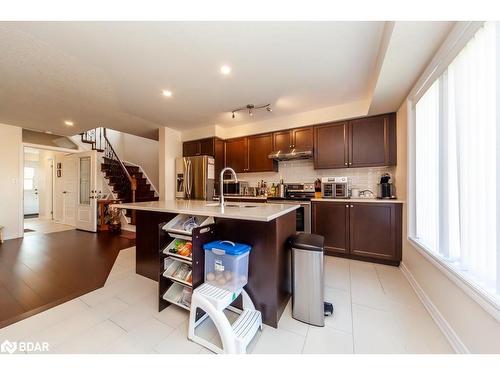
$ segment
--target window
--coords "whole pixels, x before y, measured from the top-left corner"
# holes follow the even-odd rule
[[[82,157],[78,160],[80,160],[80,178],[79,185],[80,183],[79,194],[79,204],[84,205],[90,205],[90,184],[91,162],[91,157]]]
[[[489,22],[480,28],[442,74],[415,104],[414,224],[412,231],[413,239],[465,279],[478,287],[496,303],[500,305],[500,240],[497,236],[497,231],[500,227],[499,189],[500,181],[500,156],[496,149],[500,145],[497,127],[497,99],[500,86],[498,82],[499,70],[498,25]]]
[[[34,181],[35,169],[32,167],[24,167],[24,190],[33,190],[34,186]]]

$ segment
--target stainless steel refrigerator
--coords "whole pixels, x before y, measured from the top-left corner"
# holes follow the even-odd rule
[[[215,169],[214,158],[210,156],[195,156],[191,157],[176,158],[176,198],[203,200],[213,200],[214,191]]]

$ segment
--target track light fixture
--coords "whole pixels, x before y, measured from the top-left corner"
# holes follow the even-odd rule
[[[261,106],[256,106],[252,104],[247,104],[246,106],[236,109],[235,109],[231,111],[233,120],[235,117],[235,113],[241,111],[247,111],[249,115],[249,116],[253,116],[254,109],[255,110],[262,109],[266,109],[267,112],[272,112],[272,110],[270,104],[260,105]]]

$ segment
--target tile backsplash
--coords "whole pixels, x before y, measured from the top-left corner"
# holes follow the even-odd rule
[[[249,182],[250,186],[256,186],[262,180],[266,181],[268,184],[277,183],[282,179],[287,183],[301,183],[314,182],[317,178],[337,176],[346,176],[350,179],[351,187],[362,189],[371,189],[376,195],[377,184],[380,180],[381,173],[389,173],[394,181],[395,167],[350,168],[340,169],[314,169],[313,160],[291,160],[289,161],[283,161],[279,162],[279,172],[243,173],[238,174],[239,179],[244,180]]]

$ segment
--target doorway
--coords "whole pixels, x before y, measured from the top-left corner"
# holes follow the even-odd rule
[[[38,190],[39,181],[38,181],[40,165],[39,164],[39,150],[31,148],[25,148],[24,155],[24,192],[23,196],[24,210],[24,218],[38,218],[40,213],[40,207],[39,203]]]
[[[60,172],[57,172],[57,159],[64,157],[67,153],[58,151],[26,146],[24,149],[23,202],[24,224],[24,235],[31,235],[42,234],[74,229],[74,225],[69,225],[56,216],[56,211],[62,204],[62,200],[58,193],[58,187],[60,184]]]

